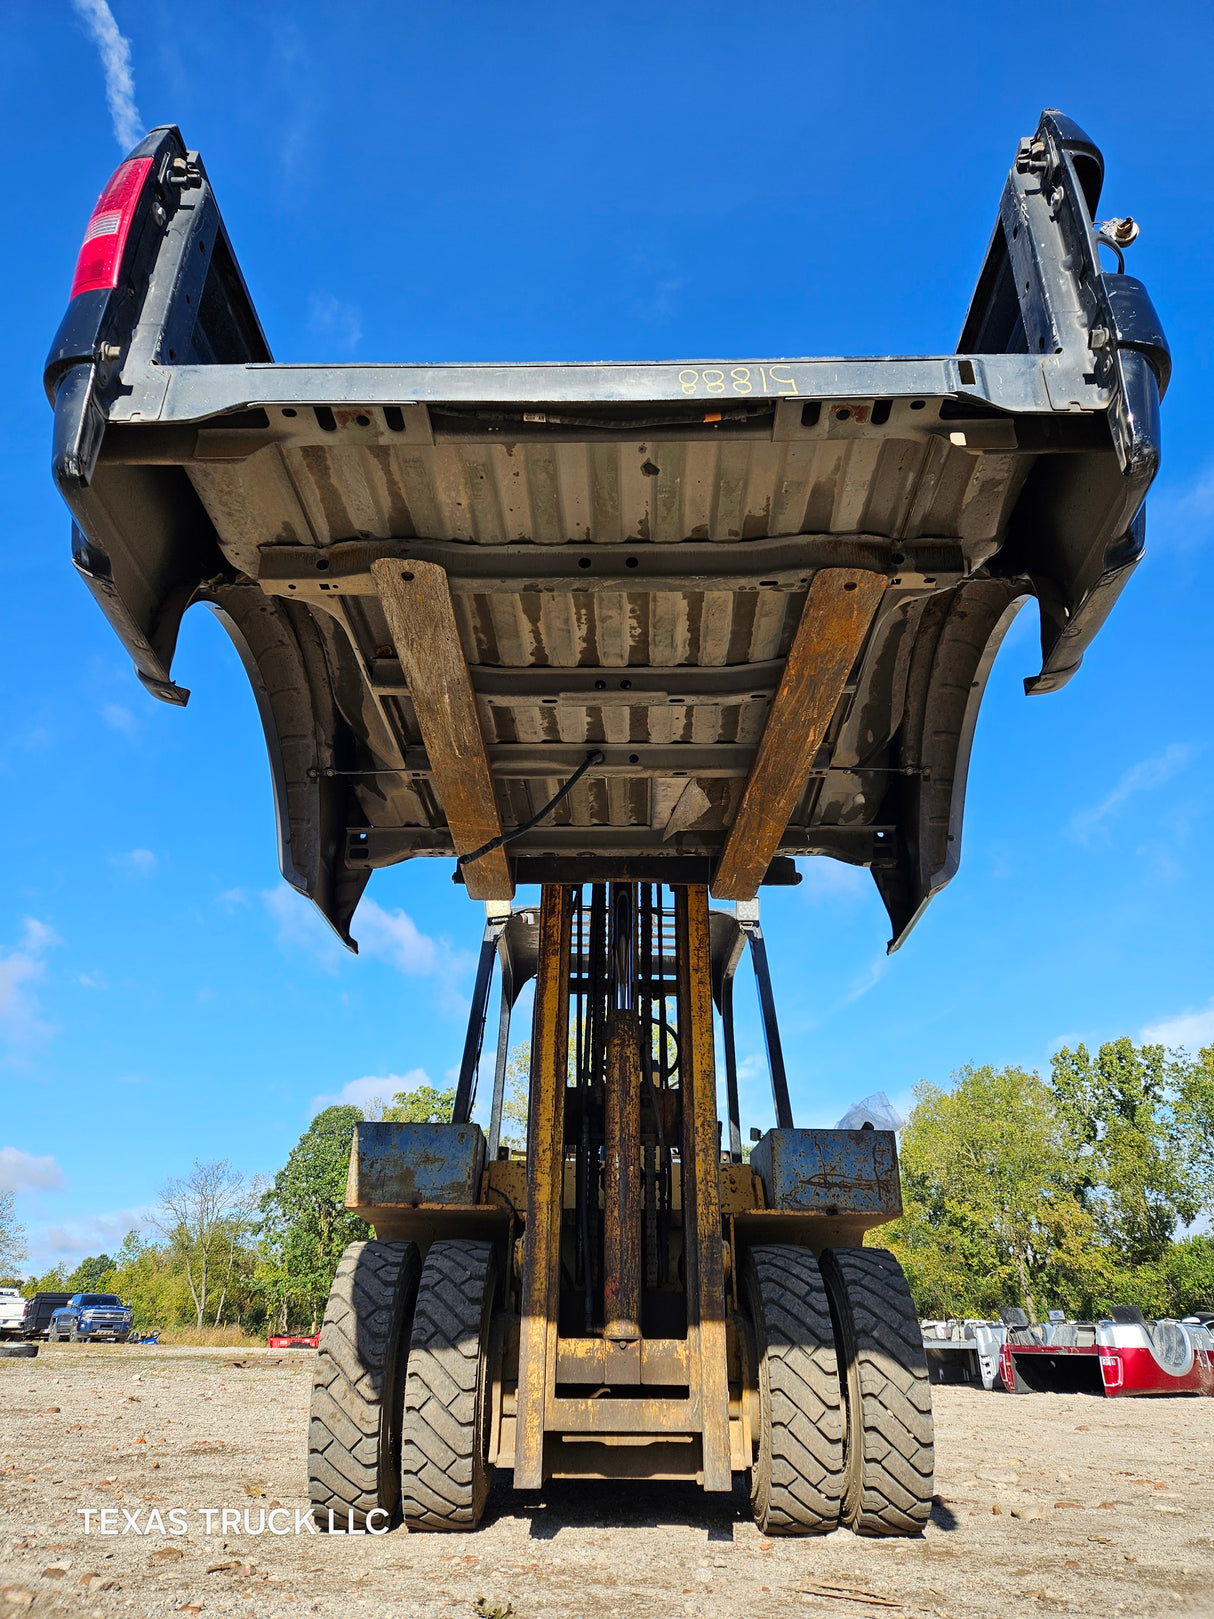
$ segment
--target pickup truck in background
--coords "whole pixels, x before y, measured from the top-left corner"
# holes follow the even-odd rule
[[[48,1340],[53,1343],[62,1341],[83,1342],[107,1338],[119,1343],[126,1342],[131,1332],[132,1309],[115,1295],[98,1293],[73,1294],[67,1303],[53,1312],[49,1325]]]
[[[0,1287],[0,1340],[21,1336],[26,1308],[26,1301],[19,1289],[12,1287]]]

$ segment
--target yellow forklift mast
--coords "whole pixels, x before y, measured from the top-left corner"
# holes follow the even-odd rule
[[[490,906],[452,1124],[359,1124],[353,1148],[347,1205],[375,1225],[376,1238],[346,1255],[322,1334],[312,1425],[312,1496],[323,1517],[360,1524],[376,1507],[416,1528],[474,1527],[494,1468],[512,1469],[515,1489],[571,1478],[683,1480],[723,1493],[743,1474],[764,1533],[817,1533],[847,1523],[865,1533],[918,1533],[930,1509],[933,1476],[930,1395],[917,1321],[903,1276],[889,1253],[862,1247],[864,1232],[901,1212],[893,1133],[793,1129],[756,903],[712,911],[706,886],[619,882],[545,886],[538,909]],[[749,939],[765,1019],[777,1123],[743,1158],[732,1020],[733,976]],[[535,981],[526,1150],[499,1144],[512,1003],[531,976]],[[501,965],[499,1026],[488,1142],[471,1117],[494,963]],[[378,1347],[356,1298],[370,1273],[393,1295]],[[721,1014],[727,1121],[718,1121],[714,1011]],[[350,1461],[373,1434],[377,1464],[364,1475]]]

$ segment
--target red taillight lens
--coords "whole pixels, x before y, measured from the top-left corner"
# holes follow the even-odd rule
[[[153,161],[151,157],[124,161],[113,174],[97,202],[88,223],[78,258],[71,290],[71,298],[83,292],[113,289],[117,284],[120,266],[134,212]]]

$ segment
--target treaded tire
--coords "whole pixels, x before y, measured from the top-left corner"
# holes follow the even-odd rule
[[[486,1462],[488,1395],[486,1369],[488,1333],[495,1278],[494,1252],[491,1243],[448,1239],[431,1244],[421,1276],[409,1353],[401,1447],[401,1506],[409,1530],[470,1530],[480,1521],[492,1473]]]
[[[746,1256],[742,1277],[757,1344],[760,1403],[760,1448],[750,1475],[751,1504],[760,1533],[775,1535],[823,1534],[837,1527],[840,1510],[843,1457],[843,1406],[831,1313],[817,1262],[808,1248],[774,1245],[753,1247]]]
[[[0,1358],[32,1358],[38,1355],[38,1345],[30,1343],[0,1343]]]
[[[399,1506],[400,1429],[405,1360],[421,1264],[419,1249],[413,1242],[368,1240],[350,1244],[341,1258],[328,1300],[318,1348],[311,1403],[308,1467],[313,1516],[319,1527],[328,1529],[330,1510],[334,1528],[365,1530],[368,1514],[377,1509],[387,1516],[377,1518],[376,1529],[386,1528],[395,1520]]]
[[[825,1250],[819,1260],[834,1314],[847,1406],[847,1432],[841,1517],[844,1524],[863,1536],[911,1536],[920,1534],[930,1515],[933,1489],[934,1437],[930,1384],[920,1325],[902,1269],[890,1252],[875,1248],[844,1248]]]

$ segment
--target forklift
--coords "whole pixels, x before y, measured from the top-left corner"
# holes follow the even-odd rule
[[[892,951],[958,869],[969,753],[989,672],[1008,625],[1026,601],[1038,603],[1042,663],[1024,690],[1048,694],[1071,679],[1145,549],[1144,502],[1157,468],[1169,348],[1144,286],[1124,269],[1138,227],[1130,217],[1098,218],[1102,155],[1076,123],[1050,109],[1018,145],[955,354],[522,365],[275,365],[202,161],[173,126],[152,130],[111,177],[90,218],[43,380],[54,412],[53,477],[72,514],[72,562],[156,700],[186,706],[171,669],[182,615],[203,604],[232,638],[255,692],[271,765],[281,871],[353,950],[353,916],[374,870],[414,858],[444,859],[486,918],[452,1120],[437,1124],[361,1123],[354,1132],[346,1202],[375,1232],[342,1256],[321,1331],[308,1440],[311,1499],[324,1529],[475,1529],[496,1468],[523,1491],[570,1479],[686,1481],[723,1494],[744,1478],[764,1534],[917,1535],[932,1509],[933,1427],[922,1336],[902,1270],[868,1235],[902,1211],[893,1132],[795,1127],[759,915],[759,890],[798,883],[798,859],[833,858],[870,870],[890,918]],[[772,1080],[775,1126],[743,1149],[734,1030],[734,973],[750,949]],[[533,998],[525,1148],[501,1140],[511,1013],[529,985]],[[499,1016],[487,1134],[472,1117],[495,979]],[[719,1019],[727,1118],[718,1120],[715,1023]]]
[[[864,1232],[902,1212],[893,1132],[795,1130],[774,1019],[766,1022],[777,1120],[744,1160],[731,1009],[733,976],[749,930],[765,1007],[771,1004],[756,903],[712,911],[705,886],[618,882],[544,886],[538,909],[491,910],[451,1124],[357,1124],[346,1205],[375,1224],[376,1240],[352,1245],[339,1268],[322,1333],[309,1439],[313,1501],[336,1522],[364,1524],[376,1508],[416,1529],[473,1528],[481,1516],[492,1468],[512,1469],[515,1489],[538,1488],[551,1478],[683,1480],[724,1493],[745,1473],[763,1533],[816,1534],[845,1523],[866,1534],[917,1534],[930,1512],[933,1468],[930,1393],[917,1318],[899,1265],[887,1251],[862,1246]],[[511,1001],[535,979],[526,1151],[499,1145]],[[489,1138],[470,1120],[485,1017],[485,984],[496,957],[501,962],[501,1008]],[[723,1015],[729,1138],[723,1145],[714,1068],[714,1008]]]

